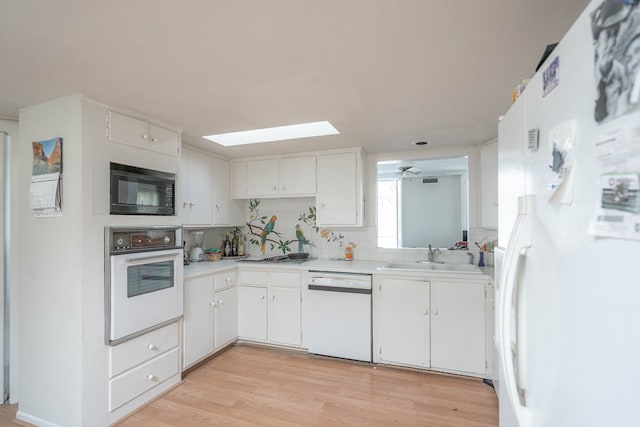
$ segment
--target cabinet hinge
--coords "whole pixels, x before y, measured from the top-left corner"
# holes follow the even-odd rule
[[[383,348],[379,347],[379,354],[382,355],[382,349]]]
[[[488,361],[485,360],[485,369],[488,369]]]
[[[109,139],[109,113],[107,113],[105,117],[105,121],[106,127],[105,131],[107,139]]]

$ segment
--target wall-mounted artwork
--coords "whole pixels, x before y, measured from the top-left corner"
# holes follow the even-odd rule
[[[59,137],[52,139],[32,142],[33,157],[32,160],[32,177],[29,198],[29,206],[33,209],[36,216],[62,216],[62,161],[63,157],[62,153],[63,139]]]

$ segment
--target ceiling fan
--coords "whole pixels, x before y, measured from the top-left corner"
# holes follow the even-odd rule
[[[422,172],[419,169],[414,166],[407,165],[405,166],[399,166],[398,169],[398,175],[404,177],[410,176],[413,175],[418,175]]]

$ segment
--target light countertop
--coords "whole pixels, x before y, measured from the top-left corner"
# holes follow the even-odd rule
[[[413,276],[425,274],[442,277],[454,275],[461,277],[456,273],[429,271],[421,272],[397,270],[379,270],[389,262],[381,261],[355,260],[350,261],[326,259],[318,259],[307,261],[301,264],[287,263],[264,263],[250,262],[239,260],[223,260],[212,262],[205,261],[192,263],[184,266],[184,278],[191,278],[207,274],[219,272],[238,267],[248,268],[271,269],[284,269],[306,271],[325,271],[349,273],[374,274]],[[494,275],[494,271],[493,267],[481,267],[482,275],[460,273],[469,278],[487,277],[493,280]]]

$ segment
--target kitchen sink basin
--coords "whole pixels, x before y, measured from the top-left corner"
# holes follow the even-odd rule
[[[481,274],[481,270],[477,266],[470,264],[444,263],[421,263],[417,262],[415,263],[391,263],[386,265],[381,269],[386,270],[415,271],[428,271],[449,272],[464,273]]]

